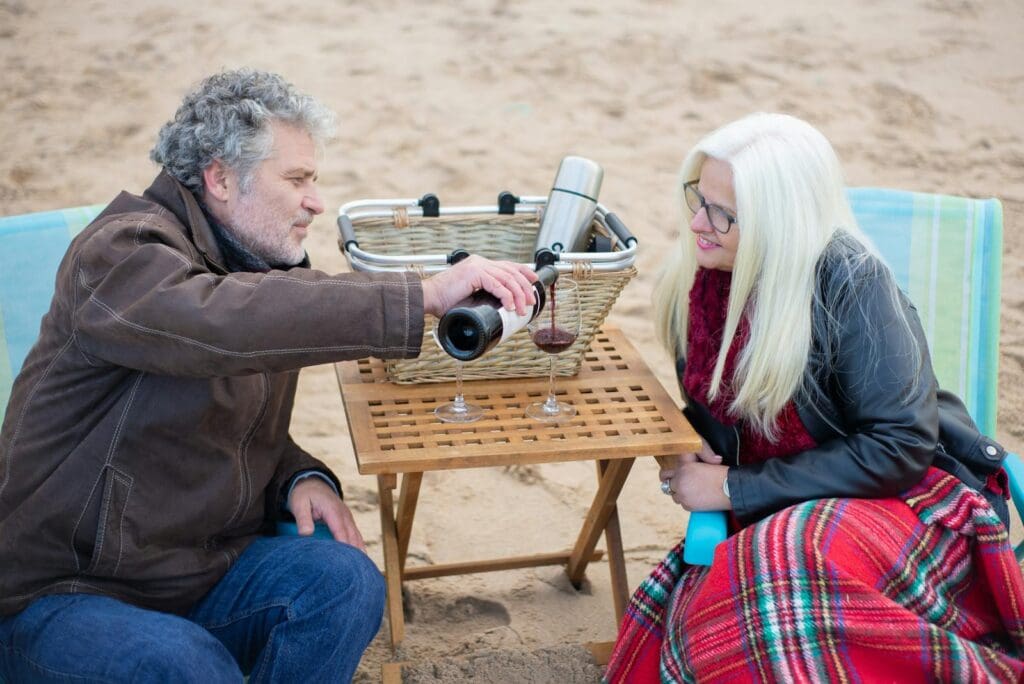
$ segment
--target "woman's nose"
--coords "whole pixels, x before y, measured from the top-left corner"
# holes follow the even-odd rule
[[[695,213],[690,224],[691,231],[697,233],[706,233],[713,230],[713,227],[708,218],[707,210],[703,207]]]

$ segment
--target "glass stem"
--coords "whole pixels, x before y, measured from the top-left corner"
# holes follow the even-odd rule
[[[456,361],[456,392],[453,404],[453,410],[458,411],[466,411],[462,387],[462,361]]]
[[[545,403],[545,411],[550,412],[558,412],[558,404],[555,393],[555,356],[550,354],[549,379],[549,394]]]

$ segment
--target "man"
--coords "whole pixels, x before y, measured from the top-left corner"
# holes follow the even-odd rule
[[[332,117],[321,105],[273,74],[244,70],[211,76],[186,97],[173,119],[162,127],[151,158],[164,168],[141,197],[122,193],[74,240],[58,271],[54,299],[12,392],[0,438],[0,678],[9,681],[238,681],[248,672],[252,681],[348,681],[381,621],[384,589],[380,573],[369,559],[336,477],[288,436],[299,367],[367,356],[412,357],[419,353],[424,312],[438,315],[477,288],[488,289],[507,307],[524,311],[532,302],[532,272],[525,267],[473,257],[422,283],[413,274],[328,274],[310,269],[302,245],[312,219],[325,208],[316,188],[318,147],[329,135]],[[266,536],[276,520],[290,511],[304,536],[321,520],[337,540]]]

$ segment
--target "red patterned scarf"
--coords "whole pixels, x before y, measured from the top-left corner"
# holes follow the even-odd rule
[[[734,396],[732,382],[739,353],[749,337],[749,326],[746,317],[742,318],[727,355],[720,392],[714,401],[708,401],[712,375],[723,339],[731,281],[731,272],[699,268],[690,292],[689,303],[690,309],[686,367],[682,381],[688,396],[706,405],[713,416],[722,424],[735,425],[738,419],[729,410]],[[789,402],[777,418],[779,433],[777,441],[771,441],[744,421],[740,423],[741,458],[745,463],[799,452],[815,447],[815,442],[800,421],[794,402]]]

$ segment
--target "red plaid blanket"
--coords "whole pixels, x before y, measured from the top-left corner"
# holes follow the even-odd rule
[[[1018,681],[1024,674],[1024,582],[1009,544],[1007,531],[984,498],[941,470],[932,468],[921,482],[899,497],[887,499],[824,499],[793,506],[737,533],[719,547],[711,568],[684,565],[681,542],[638,588],[626,613],[605,677],[606,682],[805,681]]]

